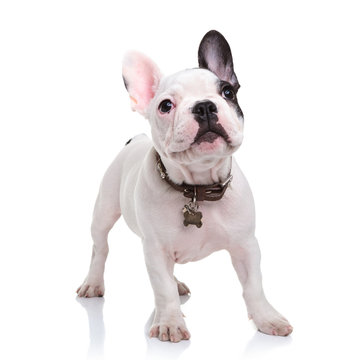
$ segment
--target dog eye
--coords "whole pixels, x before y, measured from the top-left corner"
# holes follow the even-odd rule
[[[164,100],[160,103],[159,108],[158,108],[160,112],[164,114],[165,113],[169,113],[173,107],[174,106],[172,102],[168,99],[167,99],[165,100]]]
[[[222,91],[222,95],[225,99],[232,100],[235,98],[235,93],[231,86],[225,86]]]

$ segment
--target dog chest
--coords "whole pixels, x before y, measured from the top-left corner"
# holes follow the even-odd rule
[[[194,225],[190,225],[186,227],[183,225],[179,226],[177,234],[169,239],[169,245],[168,249],[175,261],[176,262],[182,264],[191,261],[196,261],[206,257],[212,253],[226,248],[228,247],[231,236],[229,236],[229,226],[223,222],[215,222],[214,216],[204,209],[204,225],[200,228]]]

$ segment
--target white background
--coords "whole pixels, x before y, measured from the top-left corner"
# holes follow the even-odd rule
[[[4,359],[84,359],[98,356],[108,359],[207,359],[310,359],[334,357],[348,359],[359,358],[359,307],[360,173],[359,169],[360,95],[359,12],[356,1],[125,1],[4,1],[0,1],[0,153],[1,159],[0,216],[0,293],[0,356]],[[91,253],[90,223],[93,205],[103,173],[125,142],[135,134],[149,131],[147,121],[130,111],[129,100],[121,80],[121,59],[127,49],[138,49],[151,56],[166,74],[196,65],[198,44],[205,33],[214,28],[222,32],[230,43],[241,88],[238,97],[245,116],[245,140],[236,157],[252,187],[257,207],[257,232],[263,256],[262,265],[265,290],[269,299],[292,323],[294,331],[290,337],[278,338],[259,334],[247,319],[240,286],[226,253],[219,252],[200,262],[177,266],[176,275],[190,286],[193,295],[183,308],[192,337],[190,341],[173,344],[148,339],[145,332],[153,307],[153,298],[143,260],[141,244],[121,219],[110,234],[110,251],[105,276],[106,298],[77,301],[75,291],[86,275]]]

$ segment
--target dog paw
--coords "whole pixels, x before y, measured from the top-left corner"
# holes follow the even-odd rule
[[[179,295],[189,295],[191,293],[190,290],[185,283],[181,282],[175,277],[175,279],[177,283],[178,291]]]
[[[270,306],[265,307],[265,308],[252,313],[249,316],[254,322],[260,332],[270,335],[279,336],[287,336],[291,334],[293,330],[293,328],[289,323],[287,319],[280,314],[274,309]]]
[[[161,321],[154,321],[154,322],[150,330],[149,337],[156,337],[162,341],[168,341],[177,343],[182,340],[189,340],[191,335],[187,329],[184,320],[180,317],[170,317],[159,320]]]
[[[83,284],[76,291],[79,297],[84,297],[88,298],[93,297],[101,297],[103,296],[105,291],[104,284],[105,283],[91,283],[86,280],[85,280]]]

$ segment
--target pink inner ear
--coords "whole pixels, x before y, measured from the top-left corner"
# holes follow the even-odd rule
[[[155,92],[154,90],[154,86],[156,81],[153,74],[155,69],[153,69],[152,64],[146,64],[146,66],[139,66],[137,73],[137,81],[142,82],[142,86],[138,86],[138,95],[141,100],[146,104],[148,104],[154,96]]]
[[[127,89],[132,100],[132,109],[144,114],[151,100],[154,96],[161,77],[160,71],[154,62],[143,54],[136,52],[131,52],[126,55],[123,64],[123,75],[127,84]]]

